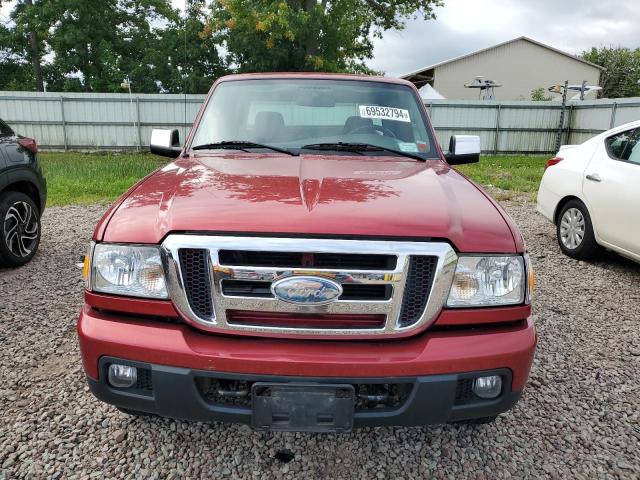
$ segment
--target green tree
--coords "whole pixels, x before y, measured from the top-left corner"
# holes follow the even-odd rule
[[[581,54],[582,58],[586,60],[601,66],[605,68],[600,75],[600,85],[603,89],[601,92],[601,96],[609,98],[618,98],[640,96],[640,86],[637,81],[640,81],[640,48],[632,49],[620,47],[607,47],[595,48]]]
[[[0,87],[5,88],[18,88],[24,90],[42,90],[46,82],[49,91],[80,91],[113,92],[122,91],[121,84],[125,77],[130,77],[135,92],[156,92],[160,90],[160,81],[156,78],[157,62],[163,62],[157,52],[162,50],[162,27],[179,21],[179,12],[171,8],[169,0],[19,0],[10,13],[11,21],[0,27]]]
[[[548,101],[552,100],[552,96],[547,96],[543,87],[539,87],[531,91],[531,100],[534,101]]]
[[[82,91],[113,92],[120,91],[124,76],[129,75],[136,92],[157,92],[157,86],[152,75],[152,66],[144,64],[145,52],[152,47],[157,48],[157,34],[151,24],[164,22],[177,15],[166,0],[49,0],[44,13],[51,26],[48,42],[54,55],[54,73],[62,73],[62,77],[50,79],[57,89],[66,89],[69,84],[77,86],[77,82],[69,81],[69,77],[79,79]]]
[[[18,43],[17,38],[12,29],[0,23],[0,90],[17,90],[20,84],[32,86],[33,82],[30,67],[25,58],[25,52],[23,46]]]
[[[427,20],[435,17],[434,8],[442,5],[442,0],[221,0],[212,4],[209,28],[204,32],[213,35],[216,40],[226,46],[229,63],[240,72],[263,71],[309,71],[370,72],[364,62],[373,56],[372,36],[381,38],[384,31],[391,29],[403,30],[406,19],[421,17]]]
[[[43,40],[47,35],[47,27],[40,16],[43,0],[18,0],[10,13],[10,23],[0,26],[0,86],[11,89],[44,90],[42,60],[46,48]]]
[[[183,15],[174,19],[159,33],[158,46],[153,49],[149,49],[149,62],[155,66],[154,74],[162,90],[171,93],[206,93],[214,80],[226,73],[226,68],[218,53],[218,45],[208,29],[206,13],[206,0],[192,0],[187,3],[187,8]]]

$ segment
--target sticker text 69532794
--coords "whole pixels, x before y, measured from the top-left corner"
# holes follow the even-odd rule
[[[360,117],[365,118],[377,119],[392,120],[404,122],[411,122],[409,111],[405,109],[396,108],[390,107],[376,106],[360,105],[359,108]]]

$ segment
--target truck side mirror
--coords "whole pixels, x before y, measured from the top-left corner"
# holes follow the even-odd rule
[[[179,139],[179,133],[177,129],[153,129],[152,131],[150,143],[150,152],[164,157],[177,158],[182,149]]]
[[[449,152],[445,154],[446,161],[451,165],[456,165],[472,163],[477,163],[479,160],[481,151],[480,140],[480,136],[466,135],[455,135],[450,137]]]

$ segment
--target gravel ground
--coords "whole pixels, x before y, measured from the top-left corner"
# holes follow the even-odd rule
[[[596,263],[577,262],[561,255],[555,241],[553,227],[535,213],[534,205],[524,199],[505,203],[527,239],[537,273],[535,313],[540,339],[530,383],[517,407],[488,426],[447,425],[424,428],[362,429],[346,435],[282,434],[258,434],[243,426],[184,422],[158,418],[134,419],[94,399],[85,385],[76,339],[75,322],[81,300],[80,272],[75,265],[85,249],[93,227],[104,206],[51,208],[44,215],[44,237],[40,252],[31,264],[15,271],[0,270],[0,467],[0,479],[27,478],[391,478],[640,478],[640,266],[611,254]],[[289,452],[294,456],[290,462],[283,461]]]

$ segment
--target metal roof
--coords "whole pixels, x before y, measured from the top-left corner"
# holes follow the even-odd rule
[[[542,43],[525,36],[521,36],[489,47],[488,47],[466,54],[443,61],[421,68],[417,70],[400,76],[399,78],[405,79],[412,76],[417,75],[440,66],[451,63],[494,49],[501,47],[508,44],[523,40],[552,51],[601,70],[605,70],[603,67],[548,45]]]

